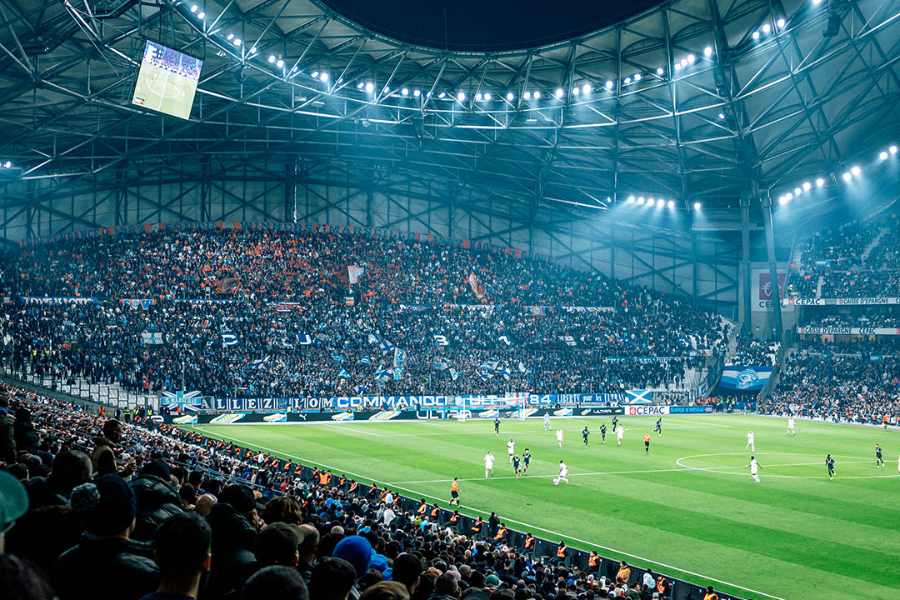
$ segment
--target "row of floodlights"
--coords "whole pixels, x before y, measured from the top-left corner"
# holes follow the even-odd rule
[[[812,183],[807,181],[782,195],[778,198],[779,204],[785,205],[792,200],[799,197],[803,194],[811,191],[813,187]],[[841,175],[844,182],[849,183],[862,175],[862,168],[855,164]],[[880,161],[885,161],[898,154],[898,147],[895,143],[885,149],[879,152],[878,157]],[[820,177],[815,180],[815,187],[820,188],[824,187],[826,182],[824,178]]]

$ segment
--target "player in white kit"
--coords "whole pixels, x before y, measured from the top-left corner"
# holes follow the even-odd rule
[[[622,442],[624,438],[624,426],[620,426],[616,428],[617,440],[617,445],[621,445]]]
[[[556,436],[558,443],[559,447],[561,448],[563,441],[563,431],[561,428],[556,430]]]
[[[754,479],[758,484],[760,481],[758,474],[758,469],[762,468],[760,464],[756,461],[755,457],[751,456],[751,462],[746,466],[750,468],[751,475]]]
[[[788,420],[787,431],[788,435],[795,435],[795,424],[794,417],[789,415]]]
[[[514,442],[511,438],[510,440],[507,444],[507,448],[509,456],[509,462],[512,463],[513,461],[513,457],[515,453],[515,444]]]
[[[549,431],[551,430],[551,426],[549,413],[544,415],[544,429],[545,431]]]
[[[557,478],[553,480],[554,485],[558,485],[559,481],[565,481],[566,484],[570,483],[567,478],[568,470],[566,465],[561,459],[559,469],[559,474]]]
[[[490,451],[484,456],[485,472],[485,480],[489,477],[494,475],[493,470],[494,457]]]
[[[747,444],[746,448],[750,449],[755,452],[755,442],[754,433],[750,430],[747,435]]]

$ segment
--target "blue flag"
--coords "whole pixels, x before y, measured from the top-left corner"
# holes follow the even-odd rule
[[[342,368],[338,376],[340,378],[349,378],[352,376],[346,370]]]
[[[223,333],[221,336],[223,346],[227,347],[237,345],[238,341],[238,337],[232,333]]]
[[[263,369],[266,363],[268,362],[269,358],[268,356],[258,360],[254,360],[251,365],[256,369]]]

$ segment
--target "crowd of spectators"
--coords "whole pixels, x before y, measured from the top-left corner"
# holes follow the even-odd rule
[[[739,335],[737,339],[737,344],[734,352],[726,358],[726,365],[775,366],[778,350],[781,343],[760,339],[755,339],[750,336]]]
[[[785,360],[775,393],[768,398],[762,411],[780,413],[788,407],[809,416],[864,423],[881,423],[885,417],[893,424],[900,413],[900,343],[885,336],[872,340],[861,340],[836,343],[817,339],[801,341],[800,350]]]
[[[878,310],[863,312],[853,308],[853,312],[820,316],[813,312],[805,320],[805,327],[847,327],[862,328],[895,327],[900,326],[900,316],[891,308],[878,307]]]
[[[0,389],[0,434],[8,424],[15,430],[13,458],[0,460],[0,592],[3,599],[72,600],[100,598],[159,600],[175,598],[209,600],[462,600],[592,600],[596,598],[667,599],[673,582],[667,577],[617,562],[606,565],[594,552],[581,563],[562,542],[539,542],[530,535],[512,534],[498,515],[476,520],[427,502],[401,498],[388,489],[365,485],[329,471],[287,469],[284,461],[260,452],[234,455],[229,444],[179,430],[124,423],[45,398]]]
[[[127,234],[36,246],[8,258],[0,284],[12,301],[0,307],[0,356],[8,369],[65,382],[81,377],[91,383],[118,384],[129,391],[148,393],[185,390],[220,397],[499,393],[513,389],[538,393],[602,392],[679,386],[688,368],[703,369],[708,355],[724,352],[726,321],[696,308],[687,300],[620,284],[595,273],[580,272],[537,260],[516,258],[515,254],[462,248],[424,241],[377,238],[361,234],[216,229]],[[76,297],[97,298],[89,304],[24,303],[19,296]],[[400,377],[393,375],[394,355],[382,342],[405,351]],[[565,311],[560,306],[607,308],[603,311]],[[175,299],[232,300],[228,302],[180,302]],[[122,304],[121,299],[146,299],[143,305]],[[392,373],[376,380],[379,366]],[[496,370],[479,368],[497,362]]]

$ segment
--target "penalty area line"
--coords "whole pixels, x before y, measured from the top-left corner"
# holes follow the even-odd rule
[[[596,548],[660,567],[664,569],[703,579],[761,596],[775,600],[787,600],[780,597],[695,572],[683,569],[644,557],[574,537],[570,535],[554,531],[538,526],[506,517],[505,521],[523,526],[527,529],[544,532],[558,538],[566,538],[572,540],[589,548]],[[230,439],[307,463],[314,464],[334,471],[338,471],[356,478],[402,490],[420,498],[428,498],[442,502],[446,502],[448,498],[441,498],[398,485],[394,483],[351,472],[334,466],[330,466],[317,461],[312,461],[305,458],[234,437],[228,436]],[[464,506],[468,510],[485,515],[490,512],[468,506]],[[199,427],[195,428],[208,434],[205,430]]]

